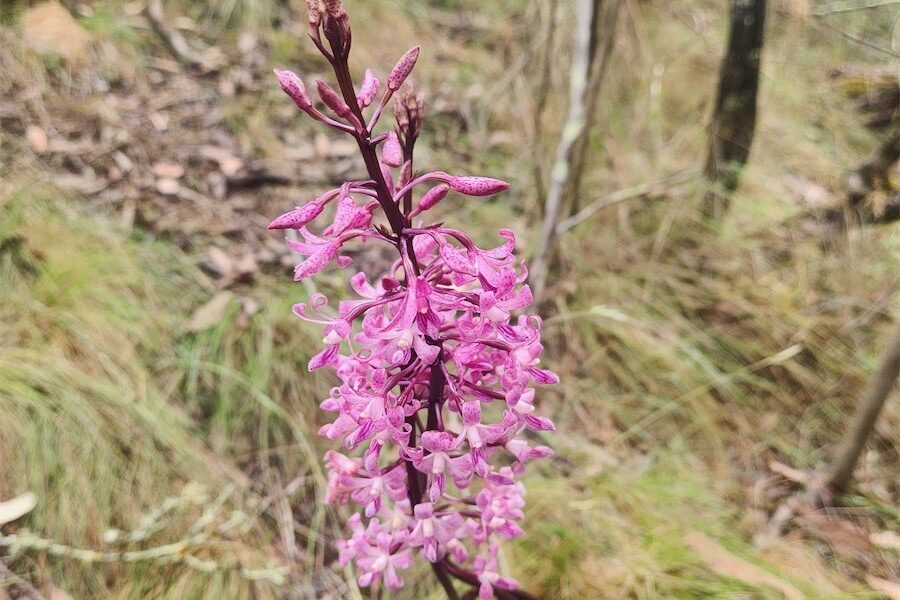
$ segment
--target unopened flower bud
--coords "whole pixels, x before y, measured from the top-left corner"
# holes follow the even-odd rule
[[[458,176],[450,178],[449,185],[456,191],[466,195],[475,196],[489,196],[506,190],[510,186],[507,182],[500,180],[486,177],[472,176]]]
[[[366,69],[363,78],[357,98],[359,105],[363,108],[369,106],[374,100],[380,86],[380,81],[374,75],[370,69]]]
[[[286,69],[275,69],[274,71],[278,79],[281,88],[286,94],[290,96],[297,106],[303,110],[306,111],[312,108],[312,101],[306,90],[301,78],[295,73]]]
[[[382,162],[387,165],[393,167],[399,167],[403,162],[403,152],[398,137],[394,131],[389,131],[382,150]]]
[[[428,210],[433,207],[446,197],[450,188],[447,184],[441,184],[432,188],[423,196],[414,212],[418,214]]]
[[[317,80],[316,82],[319,95],[325,105],[329,107],[336,115],[342,118],[349,119],[352,115],[352,111],[336,90],[323,81]]]
[[[277,229],[299,229],[313,220],[323,211],[323,204],[317,201],[312,201],[303,206],[297,208],[281,215],[274,220],[268,225],[268,229],[272,230]]]
[[[416,46],[406,52],[399,60],[392,69],[387,80],[387,85],[390,90],[394,91],[398,90],[411,72],[417,60],[420,51],[420,47]]]
[[[343,8],[341,0],[325,0],[325,4],[326,10],[332,17],[337,18],[341,18],[346,16],[346,12]]]
[[[311,28],[316,29],[320,22],[320,13],[319,0],[307,0],[308,20]]]
[[[416,139],[421,128],[424,112],[424,102],[422,96],[416,93],[415,87],[411,84],[406,84],[403,93],[395,97],[394,104],[394,113],[398,129],[409,139]]]
[[[398,128],[404,132],[408,131],[409,125],[409,116],[403,105],[397,100],[395,100],[394,109],[395,118]]]

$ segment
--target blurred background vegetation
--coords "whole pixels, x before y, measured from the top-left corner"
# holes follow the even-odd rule
[[[327,136],[301,117],[275,85],[271,67],[291,67],[309,80],[327,71],[305,37],[305,3],[295,0],[19,2],[0,5],[0,501],[31,491],[38,501],[31,512],[0,530],[0,598],[359,598],[368,597],[336,563],[332,547],[340,520],[322,506],[318,401],[328,393],[328,377],[309,375],[305,366],[321,335],[289,312],[313,288],[290,283],[291,258],[265,226],[271,218],[360,168],[347,141]],[[625,0],[604,33],[615,32],[588,123],[579,183],[563,218],[605,198],[607,206],[556,237],[543,305],[548,363],[563,379],[539,400],[560,430],[548,440],[559,456],[529,472],[526,535],[505,548],[504,567],[543,598],[897,598],[900,585],[900,407],[890,397],[846,493],[823,509],[795,493],[828,464],[887,342],[898,308],[900,237],[890,218],[896,165],[866,198],[866,226],[846,217],[854,173],[896,130],[900,5],[892,2],[816,2],[781,0],[769,2],[754,144],[726,214],[711,223],[701,212],[710,118],[729,28],[729,4],[722,1]],[[408,47],[421,42],[424,50],[413,78],[426,95],[426,129],[419,153],[421,167],[487,174],[511,180],[511,192],[496,199],[446,205],[444,215],[489,242],[501,226],[517,229],[525,259],[539,238],[547,183],[568,108],[576,9],[566,0],[349,1],[357,72],[368,65],[383,74]],[[424,573],[396,598],[441,598]],[[346,272],[330,272],[315,285],[342,291]]]

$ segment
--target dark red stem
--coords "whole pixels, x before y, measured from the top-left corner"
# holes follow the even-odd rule
[[[459,596],[454,586],[452,581],[448,575],[447,568],[442,561],[436,563],[432,563],[432,568],[438,580],[441,584],[447,594],[449,600],[459,600]]]
[[[446,571],[458,579],[473,586],[479,587],[480,583],[476,575],[451,563],[445,559],[444,562]],[[494,595],[499,600],[540,600],[538,597],[522,590],[506,590],[494,586]]]

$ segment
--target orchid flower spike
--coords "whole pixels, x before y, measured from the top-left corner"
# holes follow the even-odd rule
[[[312,277],[333,265],[348,267],[358,255],[349,248],[356,243],[383,244],[393,259],[382,269],[377,260],[362,261],[363,270],[349,278],[354,295],[329,306],[328,297],[318,293],[293,308],[298,317],[322,327],[322,347],[309,359],[308,370],[333,369],[338,382],[319,406],[331,416],[319,433],[342,444],[342,451],[330,450],[324,456],[328,474],[325,502],[352,507],[344,538],[336,542],[341,565],[355,565],[359,585],[398,589],[406,584],[403,573],[416,559],[430,563],[450,597],[458,597],[453,583],[474,586],[465,597],[511,599],[518,584],[501,566],[500,543],[523,534],[525,488],[520,479],[528,463],[553,455],[550,446],[530,444],[525,431],[553,432],[553,422],[541,412],[537,388],[558,382],[558,376],[542,367],[541,319],[524,313],[532,301],[524,267],[516,258],[514,232],[501,229],[499,245],[481,249],[465,231],[440,223],[418,223],[452,191],[476,198],[505,192],[510,184],[498,179],[432,171],[419,175],[413,165],[413,147],[420,135],[424,109],[422,97],[406,83],[420,54],[418,45],[405,53],[386,77],[386,89],[377,103],[380,81],[370,69],[355,89],[347,61],[351,41],[349,20],[340,0],[308,0],[311,39],[335,70],[338,86],[315,82],[321,100],[344,124],[317,111],[299,76],[289,70],[275,70],[280,86],[303,112],[353,138],[367,171],[367,179],[347,182],[272,220],[269,230],[292,230],[286,244],[301,257],[293,273],[296,280]],[[381,135],[373,130],[392,97],[396,126]]]

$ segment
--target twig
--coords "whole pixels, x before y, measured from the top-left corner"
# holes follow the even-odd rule
[[[877,372],[873,378],[865,397],[858,406],[849,429],[839,450],[827,479],[830,490],[835,493],[840,493],[846,490],[852,478],[854,468],[872,432],[889,395],[900,373],[900,325],[890,342]]]
[[[822,25],[834,31],[839,33],[846,38],[856,43],[871,49],[895,58],[900,58],[900,55],[887,48],[875,44],[832,25],[829,23],[823,21]]]
[[[586,105],[585,100],[592,53],[591,45],[592,37],[592,26],[599,2],[592,0],[577,0],[576,9],[575,50],[570,75],[568,112],[556,153],[556,157],[552,169],[541,233],[530,268],[530,282],[536,303],[540,301],[546,284],[549,257],[555,237],[557,222],[562,211],[563,193],[570,174],[570,168],[576,146],[586,127]]]
[[[812,11],[812,15],[817,17],[859,10],[871,9],[896,4],[900,4],[900,0],[871,0],[862,3],[856,2],[836,2],[823,6]]]
[[[53,557],[67,558],[87,564],[126,563],[137,563],[148,562],[156,564],[180,563],[189,568],[202,572],[233,571],[244,580],[251,581],[266,580],[277,586],[285,585],[289,572],[288,567],[268,566],[261,568],[246,568],[237,563],[200,558],[193,553],[218,540],[218,536],[249,524],[249,516],[239,511],[234,511],[226,521],[220,519],[225,504],[234,492],[235,486],[228,485],[213,502],[208,503],[202,513],[190,527],[184,538],[174,542],[133,550],[125,548],[118,550],[98,550],[67,545],[27,531],[8,535],[0,534],[0,548],[12,556],[28,551],[46,554]],[[122,542],[133,543],[144,540],[158,530],[157,523],[187,500],[183,497],[168,499],[158,508],[147,514],[141,528],[122,537]]]
[[[532,134],[533,146],[539,148],[538,144],[542,136],[544,114],[551,87],[552,66],[553,62],[552,58],[557,27],[557,16],[558,0],[552,0],[548,2],[541,1],[535,2],[539,10],[547,9],[547,14],[543,16],[546,25],[542,29],[542,34],[537,39],[538,43],[534,45],[534,52],[542,51],[540,56],[538,69],[540,74],[533,112]],[[536,164],[533,173],[535,186],[540,198],[545,192],[544,175],[540,164]],[[536,19],[541,20],[540,13]]]
[[[605,197],[592,202],[575,214],[561,221],[557,225],[555,234],[558,236],[563,234],[587,220],[597,212],[601,210],[625,201],[645,196],[654,192],[661,188],[674,187],[695,179],[700,173],[695,169],[680,172],[659,180],[638,185],[616,191]]]

